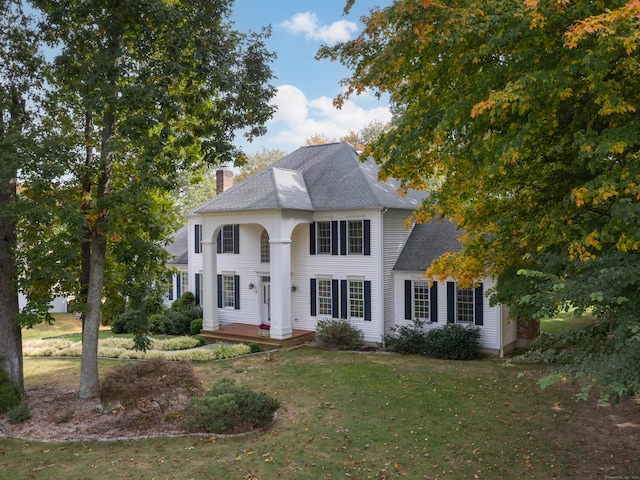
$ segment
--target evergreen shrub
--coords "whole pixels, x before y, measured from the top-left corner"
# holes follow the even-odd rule
[[[427,333],[424,329],[425,321],[416,319],[411,325],[403,325],[399,327],[394,327],[391,332],[383,337],[384,345],[385,349],[392,352],[403,354],[412,354],[427,355],[428,347]]]
[[[280,406],[279,401],[266,393],[254,391],[245,386],[237,385],[234,380],[225,377],[207,391],[204,397],[193,397],[184,411],[185,418],[184,425],[188,431],[202,431],[220,434],[226,434],[241,433],[268,426],[273,420],[275,413]]]
[[[447,324],[441,328],[436,328],[427,332],[427,349],[426,353],[429,357],[454,360],[471,360],[479,357],[480,335],[480,330],[476,327],[469,327],[458,324]]]
[[[350,324],[348,320],[331,318],[318,320],[316,327],[315,338],[317,342],[321,345],[342,350],[352,350],[362,346],[362,332]]]

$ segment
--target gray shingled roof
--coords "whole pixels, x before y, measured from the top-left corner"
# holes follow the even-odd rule
[[[199,214],[220,211],[235,211],[277,208],[315,211],[369,208],[395,208],[413,210],[418,207],[425,196],[424,192],[411,191],[404,197],[399,196],[397,190],[399,183],[393,179],[385,183],[379,182],[377,177],[378,167],[370,157],[361,163],[356,147],[345,142],[331,144],[302,147],[283,158],[264,170],[239,183],[196,208],[192,213]]]
[[[170,255],[175,258],[168,261],[168,264],[177,265],[188,264],[188,227],[184,226],[175,233],[170,244],[166,248]]]
[[[452,252],[460,250],[461,246],[458,238],[462,233],[457,229],[457,223],[446,220],[441,222],[437,219],[433,219],[427,223],[415,225],[393,269],[396,271],[424,271],[428,269],[433,261],[445,253]]]

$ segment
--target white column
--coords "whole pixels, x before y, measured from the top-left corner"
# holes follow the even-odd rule
[[[203,297],[201,300],[203,308],[203,330],[208,331],[214,331],[219,329],[219,324],[217,306],[217,266],[216,243],[202,241],[203,257],[202,284]]]
[[[271,324],[270,337],[277,339],[283,339],[292,337],[291,312],[291,239],[285,239],[283,240],[270,240],[270,263],[271,285]]]

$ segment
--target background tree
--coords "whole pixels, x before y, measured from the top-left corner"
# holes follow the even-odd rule
[[[238,174],[236,177],[235,182],[239,182],[264,169],[284,157],[285,153],[278,149],[268,149],[264,147],[253,155],[247,157],[246,163],[241,166]]]
[[[336,138],[331,138],[327,135],[323,133],[316,133],[306,138],[305,137],[304,145],[306,146],[319,145],[336,142]]]
[[[264,123],[273,113],[268,103],[275,91],[267,83],[272,75],[267,63],[273,57],[264,47],[265,32],[248,36],[233,30],[227,21],[231,6],[228,0],[195,0],[179,3],[160,0],[118,2],[65,0],[54,3],[37,0],[33,3],[44,12],[43,27],[51,43],[60,47],[50,79],[57,98],[64,99],[54,132],[69,133],[75,141],[64,154],[73,179],[53,177],[75,191],[75,195],[65,198],[60,202],[72,201],[76,211],[62,221],[62,235],[77,252],[80,245],[89,246],[90,255],[76,254],[80,260],[81,282],[76,291],[86,293],[80,387],[79,395],[85,399],[98,393],[99,383],[97,367],[97,341],[105,282],[108,277],[110,256],[127,267],[120,291],[134,302],[148,302],[150,280],[162,263],[160,248],[167,235],[166,200],[176,185],[178,173],[202,162],[231,163],[240,153],[232,144],[236,130],[246,129],[248,138],[264,133]],[[34,199],[46,196],[47,187],[33,182],[30,193]],[[58,164],[60,157],[48,156],[48,165]]]
[[[516,315],[543,316],[573,304],[579,313],[592,307],[600,322],[586,336],[566,373],[590,386],[598,378],[603,396],[617,398],[635,395],[640,389],[636,366],[640,360],[640,321],[637,314],[640,289],[640,113],[639,39],[640,5],[637,1],[583,2],[528,1],[522,2],[450,2],[399,0],[389,7],[371,12],[358,39],[320,50],[318,57],[338,59],[354,71],[344,82],[347,91],[336,99],[337,106],[348,96],[367,88],[389,93],[394,113],[393,127],[366,148],[382,165],[382,175],[401,178],[403,187],[423,188],[432,177],[444,178],[416,214],[419,221],[435,216],[455,219],[463,230],[463,250],[437,260],[428,272],[433,275],[452,275],[467,285],[488,274],[500,278],[493,299],[509,303]]]
[[[36,99],[34,94],[39,84],[39,72],[42,60],[38,55],[38,37],[28,17],[23,14],[20,3],[9,0],[0,0],[0,367],[8,372],[11,379],[23,390],[22,336],[20,326],[17,321],[18,304],[16,252],[17,244],[17,224],[19,217],[17,197],[17,182],[19,170],[24,167],[25,150],[30,142]]]

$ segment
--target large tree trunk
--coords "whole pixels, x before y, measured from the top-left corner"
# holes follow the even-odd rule
[[[108,198],[111,192],[113,152],[111,150],[111,141],[115,131],[115,114],[109,110],[104,115],[104,122],[102,130],[100,161],[101,170],[96,197],[96,205],[99,210],[98,217],[95,222],[91,238],[91,250],[87,299],[87,309],[83,324],[81,365],[79,394],[80,398],[92,398],[99,394],[100,384],[99,380],[97,356],[99,329],[101,321],[101,314],[107,247],[107,225],[109,221]]]
[[[83,324],[81,364],[79,394],[79,398],[90,398],[98,396],[100,387],[97,357],[99,329],[100,325],[106,253],[107,243],[105,235],[101,231],[96,231],[93,236],[91,256],[90,273],[87,300],[87,309]]]
[[[17,168],[17,154],[11,141],[11,136],[21,133],[25,117],[25,103],[16,90],[11,92],[11,102],[9,110],[9,125],[5,124],[3,120],[4,112],[0,110],[0,144],[8,143],[9,147],[0,167],[0,367],[7,371],[12,381],[24,390],[21,328],[15,321],[19,308],[17,286],[17,272],[15,256],[15,251],[17,246],[16,217],[14,206],[17,196],[16,188]]]
[[[0,367],[7,371],[12,381],[24,391],[23,372],[22,339],[20,326],[14,321],[19,310],[18,299],[18,293],[16,287],[16,274],[15,249],[17,244],[16,231],[16,224],[11,213],[10,204],[15,201],[16,188],[14,179],[0,179],[1,184],[0,189]],[[0,169],[4,174],[4,168]]]

